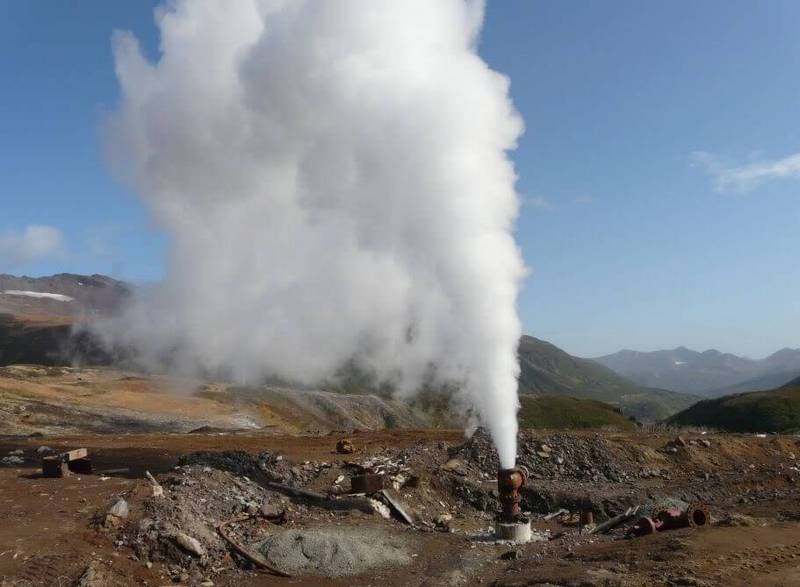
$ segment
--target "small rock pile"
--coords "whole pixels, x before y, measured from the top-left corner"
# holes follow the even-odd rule
[[[183,461],[199,463],[179,466],[173,472],[160,476],[159,481],[164,494],[145,497],[136,513],[132,511],[125,528],[121,533],[116,545],[131,547],[136,557],[149,565],[151,560],[165,562],[172,578],[183,581],[187,575],[196,584],[202,582],[211,568],[231,567],[233,562],[229,555],[230,549],[217,530],[218,525],[246,514],[256,514],[267,509],[278,511],[288,507],[288,499],[265,489],[245,475],[238,475],[202,464],[209,456],[188,455]],[[210,452],[221,466],[232,467],[239,464],[246,470],[256,473],[239,454]],[[111,509],[118,508],[119,501]]]
[[[293,575],[313,575],[331,577],[337,577],[360,574],[373,569],[388,566],[406,566],[412,561],[403,538],[370,528],[337,528],[296,529],[275,533],[266,540],[261,547],[264,556],[269,563],[278,568]]]
[[[0,459],[0,463],[8,466],[23,465],[25,461],[24,456],[24,452],[18,449],[17,450],[13,450],[8,453],[8,456],[3,457]]]
[[[545,436],[536,436],[528,432],[520,432],[518,439],[518,451],[517,464],[527,469],[532,479],[553,479],[602,482],[619,482],[636,475],[640,467],[626,454],[614,449],[606,439],[599,435],[581,436],[557,433]],[[451,457],[458,457],[488,475],[495,476],[499,465],[496,451],[489,435],[484,429],[479,429],[470,439],[460,446],[450,449],[449,453]]]

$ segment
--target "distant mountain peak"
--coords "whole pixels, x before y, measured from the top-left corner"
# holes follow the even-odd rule
[[[764,359],[754,360],[710,348],[702,352],[693,351],[684,346],[679,346],[672,350],[666,350],[636,353],[627,350],[594,359],[598,363],[641,385],[656,387],[687,393],[695,393],[714,396],[745,386],[742,391],[756,390],[766,382],[784,382],[800,373],[800,349],[784,348]],[[751,384],[756,387],[750,389]]]
[[[785,347],[768,356],[766,360],[769,360],[775,358],[781,358],[793,356],[800,355],[800,349],[787,347]]]
[[[519,379],[520,392],[567,396],[604,401],[620,407],[625,415],[632,415],[642,420],[657,420],[696,401],[697,397],[658,389],[651,389],[635,384],[592,360],[574,357],[551,343],[529,336],[523,336],[519,348],[519,355],[521,371]]]
[[[61,273],[55,275],[38,277],[16,276],[6,274],[0,275],[0,313],[23,318],[71,320],[84,315],[104,314],[116,312],[131,294],[131,287],[123,282],[101,274],[85,275],[70,273]],[[60,303],[67,299],[75,304]],[[13,292],[21,292],[25,295],[13,295]]]

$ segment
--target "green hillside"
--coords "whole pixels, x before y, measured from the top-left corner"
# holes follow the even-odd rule
[[[620,410],[600,401],[581,399],[564,396],[542,395],[522,395],[520,399],[521,407],[519,414],[520,428],[555,429],[611,429],[623,431],[636,429],[638,424],[621,414]]]
[[[523,336],[520,343],[519,352],[521,371],[519,383],[520,394],[546,394],[598,400],[620,408],[624,415],[632,416],[641,421],[661,420],[691,405],[700,398],[693,395],[644,387],[633,383],[596,362],[572,356],[550,343],[528,336]]]
[[[800,379],[774,390],[753,392],[726,396],[715,399],[702,401],[667,419],[668,424],[701,426],[733,432],[800,432]]]

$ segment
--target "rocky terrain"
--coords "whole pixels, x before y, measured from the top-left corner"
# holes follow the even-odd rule
[[[0,447],[6,463],[0,468],[0,520],[0,577],[3,585],[327,585],[662,586],[793,585],[797,582],[800,551],[798,437],[706,434],[584,433],[521,432],[519,460],[531,472],[521,503],[533,518],[537,541],[521,546],[494,543],[490,532],[497,509],[496,454],[482,431],[465,442],[457,430],[364,432],[349,435],[351,454],[336,451],[341,435],[266,435],[262,432],[236,433],[89,435],[66,437],[3,437]],[[577,513],[591,510],[597,524],[637,504],[649,512],[664,504],[699,500],[708,503],[713,523],[703,528],[671,530],[639,538],[626,537],[628,522],[605,535],[579,531]],[[45,480],[36,474],[42,451],[87,446],[97,473]],[[381,493],[349,497],[350,477],[366,469],[383,474],[390,501]],[[399,503],[414,524],[405,520],[391,502]]]

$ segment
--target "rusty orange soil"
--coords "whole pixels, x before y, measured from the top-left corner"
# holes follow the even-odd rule
[[[282,578],[248,572],[213,577],[216,585],[379,585],[383,586],[428,585],[607,585],[781,586],[800,585],[800,502],[792,491],[778,498],[755,499],[737,506],[728,500],[724,508],[751,516],[752,525],[741,527],[714,526],[696,530],[678,530],[633,540],[575,538],[575,527],[561,527],[555,522],[536,522],[537,527],[566,532],[575,539],[560,539],[522,546],[517,560],[499,560],[508,547],[474,547],[461,535],[405,530],[419,553],[410,567],[380,574],[380,582],[369,576],[341,579]],[[66,577],[75,577],[93,559],[102,559],[131,585],[170,585],[159,563],[150,568],[131,558],[131,552],[114,544],[113,535],[93,529],[91,520],[120,494],[133,495],[147,485],[142,479],[145,469],[157,474],[172,468],[180,455],[197,450],[274,451],[292,460],[339,462],[353,457],[332,452],[339,435],[300,436],[259,433],[87,435],[53,437],[0,437],[0,456],[21,448],[27,455],[43,444],[58,450],[87,446],[97,471],[126,468],[125,472],[102,475],[71,476],[61,479],[42,479],[34,462],[0,469],[0,577],[3,585],[62,585]],[[794,437],[757,438],[740,436],[711,435],[717,448],[710,458],[718,461],[717,469],[756,458],[767,472],[782,454],[798,444]],[[357,432],[352,437],[359,451],[356,458],[378,453],[387,447],[409,447],[421,443],[460,443],[463,433],[451,430]],[[784,477],[755,472],[751,478],[731,481],[743,494],[751,488],[794,487]],[[661,446],[668,436],[615,433],[607,437],[653,447]],[[361,516],[351,516],[352,524],[370,523]],[[681,479],[653,481],[664,487]]]

